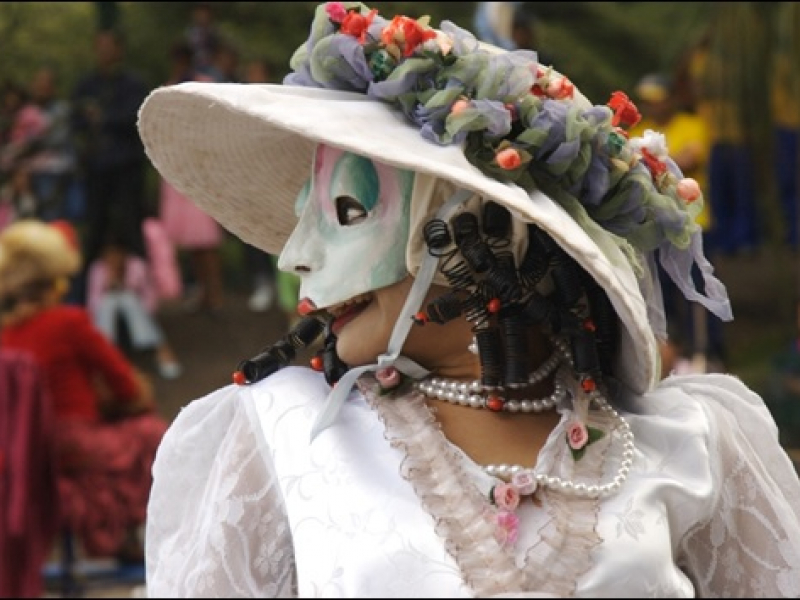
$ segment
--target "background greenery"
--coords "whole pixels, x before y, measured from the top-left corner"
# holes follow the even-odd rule
[[[524,9],[536,18],[535,31],[537,40],[557,62],[557,68],[567,73],[588,95],[602,97],[616,89],[629,89],[641,74],[669,66],[704,30],[720,3],[700,2],[527,2]],[[67,90],[78,74],[92,64],[92,33],[102,19],[117,19],[128,38],[129,60],[154,86],[165,79],[167,50],[171,41],[180,37],[189,19],[192,2],[1,2],[0,7],[0,76],[24,81],[39,63],[48,62],[58,65],[63,73],[63,84]],[[286,67],[292,51],[305,40],[316,2],[211,2],[220,28],[238,44],[245,58],[263,56],[270,58],[276,65]],[[471,31],[476,2],[368,2],[384,14],[430,15],[435,26],[445,18]]]
[[[630,92],[641,75],[655,71],[675,72],[691,48],[707,35],[713,61],[708,76],[716,91],[731,102],[740,118],[745,140],[757,158],[760,225],[767,244],[777,249],[785,227],[778,209],[773,170],[772,131],[776,120],[786,121],[787,114],[775,114],[770,104],[770,92],[775,82],[776,64],[782,69],[780,83],[789,98],[800,98],[800,2],[523,2],[525,12],[533,16],[536,47],[544,49],[556,68],[569,76],[594,103],[603,103],[615,89]],[[61,73],[60,90],[67,95],[78,76],[93,66],[93,33],[102,24],[115,21],[127,36],[127,61],[154,88],[167,79],[167,57],[170,44],[183,35],[193,2],[0,2],[0,78],[25,83],[40,64],[54,64]],[[769,256],[781,257],[753,268],[769,282],[783,281],[781,289],[764,290],[749,282],[730,291],[739,295],[737,322],[749,323],[747,294],[773,294],[773,315],[751,315],[758,327],[741,335],[749,342],[732,348],[731,367],[737,367],[749,383],[757,385],[770,375],[769,356],[797,331],[794,304],[800,293],[797,252],[783,248]],[[275,79],[284,77],[292,52],[305,41],[316,2],[211,2],[219,29],[238,46],[243,60],[265,56],[276,66]],[[471,31],[477,2],[368,2],[384,15],[404,14],[414,17],[429,15],[435,27],[445,18]],[[724,277],[736,274],[736,262],[722,263]],[[228,252],[240,252],[239,246],[229,245]],[[240,259],[232,256],[229,262],[241,265]],[[761,307],[754,297],[751,306]]]

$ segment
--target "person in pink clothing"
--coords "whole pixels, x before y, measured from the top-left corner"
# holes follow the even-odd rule
[[[223,231],[218,222],[197,207],[162,177],[160,183],[160,218],[171,241],[178,251],[188,254],[194,290],[187,299],[187,305],[193,308],[200,307],[213,311],[220,309],[223,302],[223,290],[220,255],[220,249],[223,239]],[[165,85],[172,85],[187,81],[210,81],[209,77],[198,72],[192,66],[193,55],[191,47],[184,42],[176,42],[170,50],[171,72]]]
[[[36,199],[31,188],[30,173],[30,164],[32,156],[31,144],[47,127],[47,118],[43,111],[32,101],[24,88],[10,83],[4,91],[2,111],[8,121],[7,127],[0,132],[0,201],[3,206],[2,224],[6,225],[11,221],[22,218],[35,216],[38,208]]]
[[[146,351],[154,349],[160,375],[166,379],[176,379],[183,371],[156,317],[159,300],[159,295],[149,264],[145,260],[129,251],[120,240],[110,237],[100,257],[89,266],[87,289],[87,306],[95,326],[117,345],[123,345],[119,323],[121,318],[127,328],[130,343],[134,351]]]

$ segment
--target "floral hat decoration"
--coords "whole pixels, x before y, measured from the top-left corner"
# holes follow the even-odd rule
[[[141,106],[139,128],[148,156],[163,176],[238,237],[271,253],[278,253],[295,225],[294,198],[310,174],[313,146],[323,143],[397,167],[440,178],[507,208],[518,220],[539,225],[605,289],[624,327],[618,377],[637,392],[648,390],[657,380],[658,351],[653,334],[666,335],[655,260],[659,262],[688,299],[699,302],[723,320],[733,318],[727,293],[703,254],[701,229],[695,222],[704,200],[695,180],[685,178],[669,155],[663,134],[648,130],[642,137],[630,138],[627,131],[641,116],[624,92],[614,92],[606,104],[592,105],[569,79],[551,67],[539,64],[533,50],[508,51],[480,42],[471,33],[446,20],[435,30],[427,18],[385,17],[359,2],[328,2],[317,7],[308,40],[294,53],[283,85],[188,83],[156,89]],[[690,274],[695,265],[703,276],[704,290],[697,290]]]

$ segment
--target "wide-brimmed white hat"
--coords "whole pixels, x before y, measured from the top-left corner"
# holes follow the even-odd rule
[[[298,85],[186,83],[154,90],[142,105],[139,116],[139,129],[148,157],[163,177],[242,240],[273,254],[279,253],[297,222],[293,207],[297,194],[310,175],[314,146],[321,143],[361,155],[386,164],[443,179],[508,208],[519,220],[539,225],[605,289],[623,325],[622,345],[614,375],[636,392],[646,391],[657,381],[659,360],[656,340],[648,316],[648,304],[642,292],[654,280],[645,261],[637,261],[621,242],[619,237],[580,213],[579,207],[562,205],[536,189],[528,191],[516,184],[501,181],[482,172],[465,155],[464,142],[441,144],[421,136],[420,131],[399,108],[363,93]],[[576,92],[572,103],[585,108],[592,106]]]

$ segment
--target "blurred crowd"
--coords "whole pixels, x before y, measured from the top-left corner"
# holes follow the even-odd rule
[[[18,399],[24,390],[41,409],[38,428],[31,429],[32,415],[7,407],[5,423],[39,433],[15,443],[41,445],[48,434],[58,469],[55,486],[64,518],[52,524],[53,506],[30,508],[19,518],[42,534],[38,557],[19,554],[14,577],[2,573],[0,595],[37,595],[38,577],[20,564],[36,570],[55,533],[67,527],[79,535],[88,552],[127,561],[142,561],[141,534],[151,458],[167,425],[158,416],[148,376],[132,365],[132,354],[150,353],[155,374],[168,380],[183,376],[181,358],[161,327],[160,307],[165,301],[180,303],[185,310],[217,313],[227,300],[221,246],[230,240],[220,226],[164,180],[157,179],[155,203],[149,195],[149,165],[136,129],[137,111],[150,89],[126,61],[124,37],[114,29],[96,31],[93,63],[69,90],[62,91],[56,67],[44,64],[25,81],[5,81],[0,89],[0,373],[13,378]],[[650,128],[662,132],[676,164],[699,183],[706,202],[699,218],[707,257],[751,252],[760,244],[753,159],[725,99],[707,85],[709,39],[706,35],[669,70],[646,74],[630,93],[644,118],[630,136],[645,135]],[[266,59],[243,60],[236,44],[219,33],[210,4],[195,3],[186,26],[164,56],[169,74],[163,85],[194,81],[261,83],[272,81],[272,66]],[[725,371],[727,356],[722,322],[689,303],[663,277],[662,287],[671,335],[663,347],[664,373]],[[800,112],[778,85],[774,91],[776,171],[788,244],[797,245],[797,146]],[[243,243],[243,270],[249,278],[248,309],[262,313],[277,305],[292,320],[296,319],[298,279],[276,270],[274,257]],[[508,49],[537,49],[537,21],[516,2],[477,2],[474,29],[483,39]],[[773,406],[786,407],[800,402],[800,335],[777,364]],[[7,460],[14,452],[7,435],[0,443],[0,469],[17,469],[21,490],[32,495],[50,487]],[[22,229],[33,222],[57,230],[67,243],[43,241],[48,235]],[[14,551],[12,526],[0,524],[0,553]],[[558,65],[558,57],[539,53],[540,63]],[[63,265],[66,255],[75,256],[75,264]],[[43,416],[51,414],[57,427],[48,424]]]
[[[183,376],[184,367],[162,324],[164,303],[170,302],[187,311],[203,311],[214,318],[222,309],[229,293],[223,271],[223,243],[241,243],[242,270],[249,278],[248,310],[266,312],[276,304],[292,320],[296,319],[297,281],[292,275],[277,275],[274,257],[233,238],[181,193],[159,177],[146,158],[137,128],[138,109],[151,89],[127,61],[125,39],[118,30],[101,28],[93,36],[94,63],[65,91],[53,65],[42,65],[25,81],[5,81],[0,88],[0,456],[0,477],[11,484],[0,493],[0,554],[0,580],[0,597],[38,597],[42,590],[41,568],[60,538],[73,540],[81,557],[112,557],[120,564],[143,564],[143,530],[154,455],[168,424],[159,413],[152,377],[175,379]],[[228,83],[270,83],[273,67],[262,59],[242,60],[237,45],[218,33],[211,5],[196,2],[186,25],[164,55],[167,86],[192,81]]]
[[[150,89],[126,62],[124,37],[116,29],[98,30],[93,41],[95,62],[70,90],[61,90],[56,67],[44,64],[24,82],[5,81],[0,89],[0,229],[19,219],[66,220],[78,233],[83,261],[81,272],[72,280],[66,302],[87,306],[96,324],[127,351],[154,351],[158,373],[167,379],[181,376],[181,364],[157,322],[159,304],[168,300],[181,300],[188,309],[215,312],[223,305],[225,293],[220,250],[226,237],[218,224],[203,213],[164,180],[158,180],[154,197],[149,183],[149,166],[136,130],[137,111]],[[271,82],[272,68],[267,60],[242,61],[238,46],[218,32],[210,3],[195,3],[183,34],[177,36],[164,58],[169,71],[163,86],[195,80],[231,83]],[[297,282],[288,276],[277,277],[273,258],[247,244],[242,254],[252,285],[249,308],[256,312],[266,311],[277,301],[288,314],[294,314]],[[130,298],[120,301],[122,291],[131,292]]]

